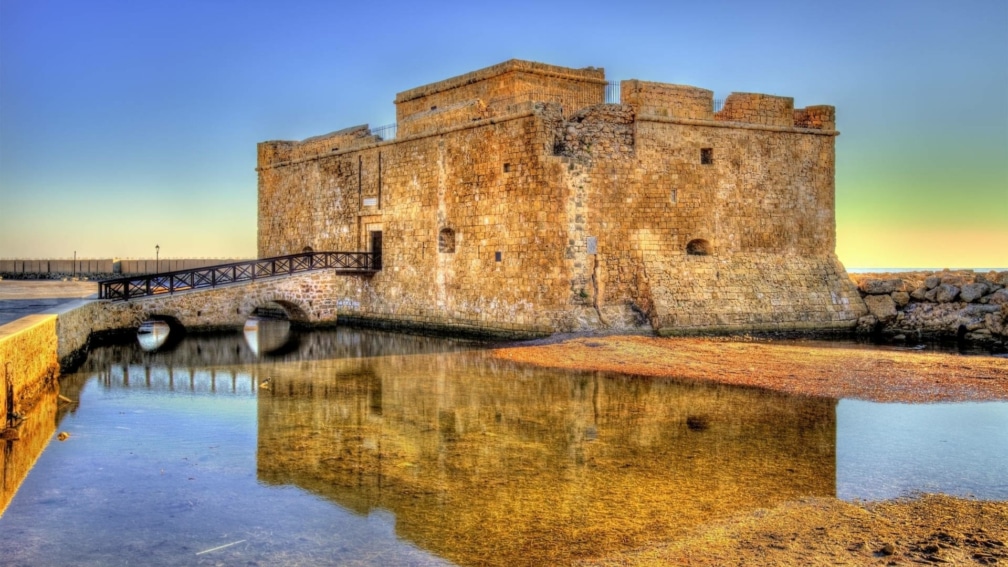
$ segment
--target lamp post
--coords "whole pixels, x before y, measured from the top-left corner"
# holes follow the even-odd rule
[[[155,272],[159,272],[159,248],[160,248],[159,244],[155,244],[156,254],[156,263]]]

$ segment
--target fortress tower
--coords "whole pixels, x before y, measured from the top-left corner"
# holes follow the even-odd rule
[[[651,329],[666,334],[712,331],[847,329],[867,311],[835,254],[834,178],[835,117],[831,105],[795,109],[791,97],[733,92],[717,110],[711,91],[695,87],[631,80],[620,82],[619,103],[606,103],[608,83],[601,68],[572,69],[513,59],[487,68],[397,94],[397,134],[393,137],[363,125],[296,142],[272,141],[258,144],[260,257],[312,250],[382,250],[384,270],[371,277],[332,278],[330,294],[342,318],[384,324],[521,336],[592,329]]]

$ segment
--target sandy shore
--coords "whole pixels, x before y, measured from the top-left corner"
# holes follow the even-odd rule
[[[596,338],[579,338],[557,343],[499,349],[493,354],[503,359],[549,367],[707,381],[764,388],[801,395],[859,399],[883,402],[930,402],[1008,400],[1008,359],[901,350],[869,349],[816,342],[790,344],[734,339],[665,338],[617,336]],[[937,495],[922,495],[916,498],[870,503],[850,503],[828,498],[809,499],[740,515],[726,521],[700,526],[688,537],[613,556],[587,564],[611,566],[694,565],[909,565],[932,564],[969,565],[1008,564],[1008,502],[981,501]]]

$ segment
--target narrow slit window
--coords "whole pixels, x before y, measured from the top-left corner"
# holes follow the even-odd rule
[[[510,163],[504,163],[503,166],[503,172],[508,173],[512,171],[512,167]]]
[[[441,253],[455,253],[456,239],[455,232],[449,228],[444,228],[440,230],[438,237],[438,251]]]
[[[700,160],[702,165],[709,165],[713,164],[713,148],[701,148],[700,153]]]

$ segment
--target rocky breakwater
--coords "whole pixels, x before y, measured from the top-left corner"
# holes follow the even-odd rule
[[[851,276],[868,308],[869,314],[859,319],[857,328],[859,332],[877,334],[892,340],[954,339],[1003,348],[1008,342],[1008,271],[983,273],[944,270],[939,272],[910,272],[894,274],[855,274]]]

